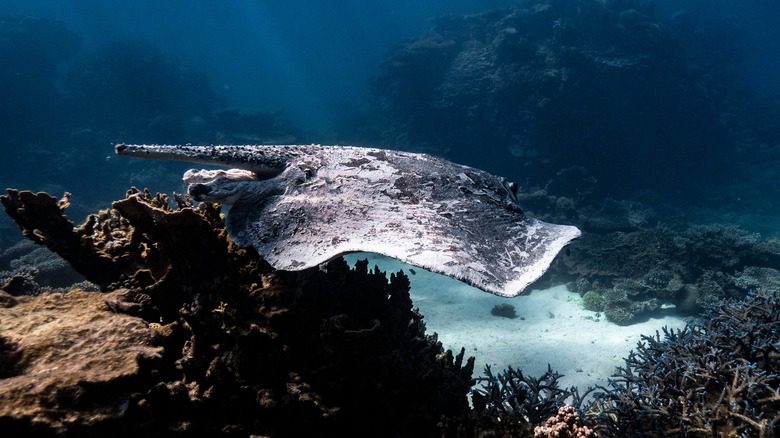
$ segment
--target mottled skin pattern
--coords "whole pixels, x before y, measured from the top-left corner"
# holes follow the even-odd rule
[[[483,171],[449,162],[429,155],[371,148],[309,145],[281,146],[187,146],[117,145],[119,155],[197,162],[238,168],[228,171],[189,171],[183,176],[194,199],[232,204],[227,220],[229,232],[236,243],[254,247],[276,269],[299,270],[318,265],[340,254],[361,251],[383,254],[426,269],[453,277],[491,293],[509,297],[518,295],[544,273],[563,246],[581,234],[574,226],[550,224],[525,216],[515,199],[516,185]]]

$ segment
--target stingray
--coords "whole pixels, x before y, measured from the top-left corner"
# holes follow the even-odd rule
[[[575,226],[550,224],[528,216],[518,205],[516,184],[484,171],[425,154],[363,147],[307,145],[261,146],[116,145],[116,154],[146,158],[183,161],[226,167],[230,169],[188,170],[183,177],[192,199],[231,205],[226,218],[226,227],[233,241],[242,246],[251,246],[276,269],[295,271],[317,266],[339,255],[354,252],[370,252],[385,255],[428,270],[455,278],[487,292],[506,297],[517,296],[546,271],[555,257],[566,244],[581,234]]]

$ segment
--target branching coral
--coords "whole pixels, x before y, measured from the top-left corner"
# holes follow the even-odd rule
[[[775,295],[757,292],[743,301],[726,301],[711,309],[703,325],[690,326],[680,331],[664,330],[663,335],[646,336],[626,360],[626,366],[619,368],[610,388],[599,394],[590,409],[597,423],[597,430],[604,436],[662,436],[678,434],[693,437],[728,436],[776,436],[780,431],[780,354],[780,303]]]
[[[538,378],[525,375],[522,371],[510,367],[501,372],[494,374],[490,366],[486,366],[483,377],[478,379],[481,383],[481,388],[472,391],[472,400],[473,408],[469,415],[461,418],[450,418],[442,424],[448,436],[470,437],[474,436],[489,437],[497,436],[530,437],[534,435],[534,427],[544,424],[546,420],[554,416],[568,401],[577,406],[581,405],[584,398],[588,393],[581,396],[576,388],[561,388],[558,381],[562,376],[548,367],[548,371]]]

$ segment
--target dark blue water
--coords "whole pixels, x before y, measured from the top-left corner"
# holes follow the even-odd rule
[[[327,2],[298,0],[286,2],[259,1],[213,2],[195,2],[180,0],[162,2],[142,0],[137,2],[76,0],[71,2],[27,1],[10,0],[0,5],[0,13],[41,17],[60,21],[80,38],[83,52],[98,49],[111,41],[146,41],[179,64],[207,74],[211,86],[233,107],[258,110],[283,110],[292,120],[306,128],[327,128],[332,121],[334,106],[353,104],[366,93],[368,81],[389,50],[403,40],[424,33],[435,17],[448,13],[459,14],[477,12],[514,3],[507,0],[469,0],[416,2],[408,0],[381,3],[356,1]]]
[[[511,177],[530,191],[542,189],[582,206],[600,204],[605,198],[637,200],[656,207],[662,204],[693,221],[728,222],[773,235],[780,211],[776,164],[780,163],[780,59],[777,3],[768,1],[631,1],[396,1],[392,2],[242,1],[228,3],[191,1],[5,1],[0,4],[0,153],[0,186],[74,192],[74,217],[104,205],[131,185],[149,186],[154,190],[184,190],[178,181],[181,167],[114,159],[110,145],[117,142],[220,143],[345,143],[427,151]]]

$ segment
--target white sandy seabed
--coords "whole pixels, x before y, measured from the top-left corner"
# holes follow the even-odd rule
[[[607,321],[604,316],[584,309],[579,294],[570,292],[562,285],[543,290],[533,289],[520,297],[505,298],[492,295],[445,276],[436,274],[376,254],[358,253],[344,257],[351,267],[359,259],[368,259],[370,270],[376,265],[388,274],[401,270],[410,277],[412,301],[423,315],[428,334],[436,332],[445,349],[451,349],[455,353],[465,346],[467,356],[476,356],[474,377],[481,376],[485,365],[490,365],[495,373],[509,366],[522,370],[527,376],[540,377],[547,369],[548,365],[565,376],[559,380],[562,387],[577,386],[582,391],[590,385],[605,385],[617,366],[623,365],[623,359],[636,345],[642,334],[653,335],[663,327],[682,328],[685,324],[683,319],[672,316],[652,319],[628,326],[620,326]],[[496,304],[512,304],[518,316],[513,319],[491,315],[491,310]]]

